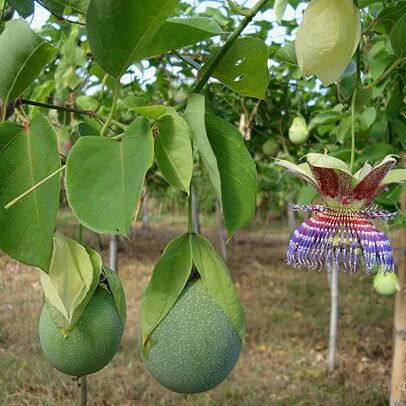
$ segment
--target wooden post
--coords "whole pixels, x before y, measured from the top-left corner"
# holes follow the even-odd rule
[[[288,202],[287,205],[287,212],[288,224],[289,232],[292,233],[295,231],[296,225],[295,213],[293,209],[293,204],[290,202]]]
[[[112,235],[110,236],[109,247],[109,266],[113,271],[117,272],[118,270],[118,236],[116,235]]]
[[[333,373],[335,369],[336,365],[336,351],[337,347],[338,325],[338,272],[338,264],[336,264],[333,257],[330,267],[330,284],[331,302],[330,325],[329,339],[328,358],[328,369],[329,373]]]
[[[394,323],[394,343],[391,382],[390,406],[402,406],[406,405],[406,251],[406,228],[400,229],[400,246],[398,258],[396,258],[400,289],[397,293],[395,302]],[[406,210],[406,191],[404,190],[402,194],[402,199],[401,206],[404,213]]]

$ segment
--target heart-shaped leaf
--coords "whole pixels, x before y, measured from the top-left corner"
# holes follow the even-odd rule
[[[132,63],[141,58],[143,49],[174,11],[180,0],[139,0],[135,1],[121,0],[92,0],[88,8],[86,24],[89,44],[96,61],[105,71],[115,77],[120,77]]]
[[[158,122],[159,133],[155,140],[155,156],[160,169],[163,175],[170,185],[174,187],[189,193],[190,184],[193,168],[193,162],[192,149],[188,126],[184,119],[175,112],[170,113],[161,117]]]
[[[248,151],[245,145],[241,134],[236,127],[221,118],[208,114],[206,118],[207,135],[217,160],[221,180],[222,202],[223,214],[226,226],[230,235],[233,235],[236,230],[246,225],[255,213],[257,192],[257,176],[255,163]]]
[[[15,124],[7,123],[0,125],[0,228],[0,248],[13,258],[24,263],[39,267],[47,273],[51,257],[53,236],[59,199],[60,176],[56,175],[6,210],[4,206],[61,167],[60,163],[55,133],[53,129],[43,116],[37,115],[26,129]]]
[[[172,240],[168,245],[159,261],[156,265],[148,285],[144,292],[141,304],[141,326],[142,348],[146,343],[148,337],[166,315],[176,301],[183,290],[189,278],[192,267],[192,260],[190,234],[186,234]]]
[[[192,255],[193,261],[205,286],[216,302],[224,312],[228,318],[233,328],[243,343],[245,338],[245,313],[234,287],[233,283],[226,265],[216,252],[209,240],[202,236],[193,234],[191,237]]]
[[[249,37],[244,37],[236,40],[217,67],[212,75],[219,80],[235,92],[244,96],[259,98],[264,98],[269,81],[269,73],[267,64],[268,58],[268,49],[266,44],[260,39]]]
[[[28,23],[24,20],[12,20],[7,24],[6,28],[0,36],[0,97],[6,103],[19,97],[24,91],[35,79],[42,71],[44,67],[53,57],[57,50],[49,43],[33,32]]]
[[[68,156],[66,174],[66,189],[69,203],[76,216],[85,226],[94,231],[102,233],[119,234],[127,234],[143,187],[145,175],[153,162],[153,139],[148,120],[143,117],[138,117],[122,135],[121,141],[105,137],[86,136],[80,138],[71,150]]]

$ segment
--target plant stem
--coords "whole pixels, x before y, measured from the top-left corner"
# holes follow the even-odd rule
[[[351,153],[350,168],[351,172],[353,169],[355,158],[356,139],[355,128],[355,106],[356,102],[357,88],[355,88],[354,91],[352,98],[351,107]]]
[[[402,64],[406,61],[406,57],[402,58],[399,58],[393,62],[393,64],[378,78],[373,82],[365,87],[365,89],[371,89],[382,82],[385,79],[396,69]]]
[[[36,0],[36,2],[49,12],[49,13],[55,17],[59,20],[71,23],[80,25],[81,26],[85,26],[85,24],[79,21],[71,20],[64,17],[56,13],[50,8],[42,1],[38,0]]]
[[[81,393],[81,400],[80,402],[81,406],[86,406],[87,404],[88,397],[87,386],[87,377],[85,376],[83,376],[79,379],[81,379],[80,389]]]
[[[114,89],[113,98],[111,109],[109,114],[100,133],[101,136],[105,136],[104,135],[112,121],[116,109],[120,88],[120,79],[116,79],[116,84]]]
[[[191,233],[193,232],[193,212],[192,193],[192,185],[191,185],[189,193],[188,202],[188,232]]]
[[[20,200],[32,192],[56,175],[63,171],[66,167],[66,165],[63,165],[55,171],[43,179],[21,194],[4,206],[6,208],[4,209],[9,209],[11,207]]]
[[[85,115],[96,118],[106,123],[107,118],[91,110],[86,110],[74,108],[63,106],[53,105],[55,104],[44,103],[32,100],[24,99],[19,99],[17,103],[18,106],[18,103],[35,106],[59,111],[70,112]],[[110,120],[111,123],[124,130],[128,127],[124,124],[115,120]]]
[[[199,63],[198,63],[188,56],[180,54],[178,51],[174,50],[172,50],[171,53],[184,62],[193,69],[200,70],[201,67]]]
[[[331,298],[330,328],[329,340],[328,359],[328,371],[333,374],[336,364],[337,335],[338,325],[338,265],[334,259],[334,255],[333,253],[332,261],[330,266],[331,278],[330,284]]]
[[[212,58],[203,69],[203,73],[200,79],[196,84],[190,93],[200,93],[208,81],[214,71],[229,49],[237,39],[242,32],[255,16],[258,13],[268,0],[260,0],[247,14],[232,34],[218,52],[214,54]]]
[[[190,93],[200,93],[210,78],[212,74],[227,52],[232,45],[237,39],[242,32],[255,16],[261,9],[269,0],[260,0],[254,7],[247,12],[247,14],[238,26],[224,44],[212,57],[202,69],[201,71],[202,75],[195,85],[192,89]],[[186,100],[181,103],[175,107],[178,111],[183,109],[186,105]]]

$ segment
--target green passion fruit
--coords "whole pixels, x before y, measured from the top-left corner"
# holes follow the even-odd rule
[[[46,304],[42,308],[39,324],[39,337],[42,350],[47,360],[58,370],[68,375],[75,376],[84,376],[97,372],[108,364],[119,349],[120,342],[123,331],[123,325],[117,311],[113,296],[102,287],[98,287],[78,322],[66,338],[60,332],[53,320]]]
[[[297,145],[305,143],[308,140],[309,136],[309,132],[306,121],[303,117],[299,116],[298,116],[294,118],[292,123],[289,129],[289,138],[292,143]]]
[[[262,150],[265,156],[273,156],[277,154],[279,150],[279,145],[276,141],[272,139],[268,139],[262,146]]]
[[[399,281],[397,276],[395,272],[385,272],[379,271],[374,278],[373,285],[375,290],[380,294],[386,296],[390,296],[396,293],[397,290],[399,290]]]
[[[203,392],[211,389],[219,384],[230,374],[238,359],[241,349],[241,342],[239,337],[233,329],[226,315],[214,300],[201,280],[197,279],[189,282],[169,312],[152,333],[144,347],[143,354],[146,367],[158,382],[167,388],[175,392],[187,394]]]

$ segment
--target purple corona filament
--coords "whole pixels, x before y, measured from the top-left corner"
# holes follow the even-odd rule
[[[298,229],[293,233],[288,246],[287,257],[288,264],[297,268],[304,267],[311,269],[320,269],[324,263],[329,263],[333,261],[338,265],[342,265],[347,272],[355,272],[358,266],[363,263],[367,272],[371,271],[375,266],[379,266],[382,270],[392,272],[394,268],[393,253],[390,241],[383,232],[379,231],[372,223],[370,219],[391,219],[398,213],[390,213],[383,211],[365,210],[339,209],[320,206],[306,206],[294,205],[295,210],[315,212],[312,217],[300,225]]]
[[[385,233],[379,230],[371,221],[378,220],[390,221],[398,214],[379,210],[373,207],[373,200],[391,183],[398,183],[406,180],[406,171],[398,169],[395,177],[388,175],[397,161],[395,157],[391,155],[384,158],[381,163],[374,167],[366,163],[354,176],[344,161],[325,155],[312,153],[307,155],[307,163],[298,165],[282,160],[277,160],[277,164],[293,172],[298,176],[302,178],[319,193],[321,205],[293,205],[294,210],[312,213],[312,217],[301,224],[291,236],[287,252],[287,263],[297,268],[321,269],[325,264],[335,263],[340,268],[350,272],[355,272],[358,268],[362,268],[369,272],[375,267],[379,267],[381,271],[394,272],[393,252],[391,244]]]

